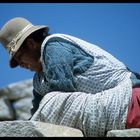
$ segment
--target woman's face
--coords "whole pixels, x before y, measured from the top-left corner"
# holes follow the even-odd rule
[[[39,49],[35,49],[39,46],[36,46],[39,44],[35,43],[33,47],[25,46],[21,46],[23,47],[19,49],[16,53],[14,57],[14,58],[18,63],[21,67],[28,69],[32,71],[34,71],[38,72],[42,71],[42,67],[40,61],[40,54]]]

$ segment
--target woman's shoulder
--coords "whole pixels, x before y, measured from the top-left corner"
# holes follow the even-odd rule
[[[53,33],[55,34],[51,34],[45,38],[42,44],[43,45],[47,44],[51,42],[58,42],[59,41],[60,42],[69,43],[73,40],[71,39],[75,37],[67,34],[57,33]]]

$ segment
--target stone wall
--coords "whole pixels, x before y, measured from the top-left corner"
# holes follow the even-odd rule
[[[32,79],[28,79],[30,80],[26,80],[10,84],[7,86],[0,89],[0,105],[1,103],[0,110],[0,121],[7,120],[28,120],[26,119],[30,118],[30,110],[32,107],[32,100],[33,96],[32,91],[33,88],[32,83]]]
[[[17,121],[8,121],[0,122],[0,137],[83,137],[83,135],[81,131],[77,129],[72,128],[64,126],[56,125],[48,123],[39,122],[35,121],[25,121],[19,120]]]

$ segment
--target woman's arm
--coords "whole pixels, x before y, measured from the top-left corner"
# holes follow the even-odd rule
[[[41,100],[43,97],[44,96],[39,95],[33,88],[33,98],[32,102],[33,108],[31,110],[31,116],[35,113],[39,106],[39,104]]]
[[[75,81],[73,73],[73,54],[71,50],[70,44],[65,43],[61,43],[57,41],[53,42],[47,43],[44,49],[43,57],[45,64],[45,74],[48,84],[49,82],[50,91],[63,91],[67,92],[71,91],[75,91]]]

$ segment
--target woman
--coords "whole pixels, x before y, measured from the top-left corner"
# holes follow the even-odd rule
[[[10,66],[13,68],[19,65],[19,66],[36,72],[33,79],[33,91],[34,97],[33,104],[33,108],[31,112],[33,116],[31,120],[39,120],[53,123],[66,125],[79,128],[84,132],[85,136],[103,136],[106,130],[112,129],[114,128],[120,129],[124,128],[127,121],[126,128],[135,127],[139,127],[138,123],[133,124],[133,121],[129,122],[131,116],[129,112],[132,112],[134,108],[128,110],[128,106],[130,106],[134,100],[132,95],[138,95],[136,94],[132,94],[132,87],[140,86],[140,82],[137,75],[130,71],[125,65],[110,54],[104,50],[93,44],[89,43],[85,41],[69,35],[63,34],[54,34],[50,35],[48,32],[49,27],[45,26],[35,26],[30,22],[23,18],[14,18],[7,22],[3,27],[0,32],[0,40],[3,46],[8,50],[10,57]],[[114,108],[115,108],[114,112],[120,110],[125,112],[120,115],[121,120],[120,124],[118,123],[112,123],[112,127],[108,126],[108,129],[104,127],[103,131],[100,130],[101,134],[96,131],[90,135],[89,131],[83,131],[87,128],[83,128],[84,124],[88,128],[88,121],[84,121],[88,117],[92,120],[95,118],[93,122],[89,121],[95,126],[101,126],[106,126],[107,121],[105,121],[106,115],[101,115],[104,111],[101,109],[106,109],[105,113]],[[67,117],[63,118],[67,113],[66,113],[69,109],[64,105],[68,104],[74,107],[78,106],[77,102],[82,103],[79,107],[79,111],[82,107],[82,112],[81,116],[83,125],[81,127],[77,124],[76,126],[76,120],[69,122]],[[58,99],[61,103],[59,107],[58,106],[54,108],[53,113],[54,117],[49,117],[50,111],[45,112],[45,118],[42,117],[38,118],[41,110],[43,109],[41,103],[41,101],[46,110],[52,109],[54,105],[58,105]],[[92,109],[91,117],[87,116],[89,115],[89,108],[95,107],[96,111]],[[112,119],[117,118],[120,112],[112,114]],[[100,121],[96,119],[103,118],[105,122],[99,123]],[[113,108],[106,108],[110,104]],[[69,114],[70,118],[74,118],[74,116]],[[126,101],[119,100],[120,97]],[[73,105],[74,101],[77,101],[75,105]],[[103,105],[103,100],[107,102]],[[69,113],[74,111],[71,109]],[[47,101],[48,97],[51,100]],[[79,113],[77,114],[74,113],[76,117]],[[57,114],[55,111],[57,107]],[[65,113],[63,111],[67,108]],[[121,106],[117,105],[118,102]],[[66,114],[62,117],[63,112],[64,114]],[[80,97],[80,100],[76,100]],[[75,118],[81,120],[79,116],[79,118]],[[140,91],[137,87],[138,92]],[[41,109],[37,108],[40,106]],[[118,92],[119,88],[121,90]],[[68,100],[72,98],[73,100]],[[101,98],[105,97],[105,99]],[[101,118],[98,116],[102,116]],[[126,121],[126,117],[128,118]]]

